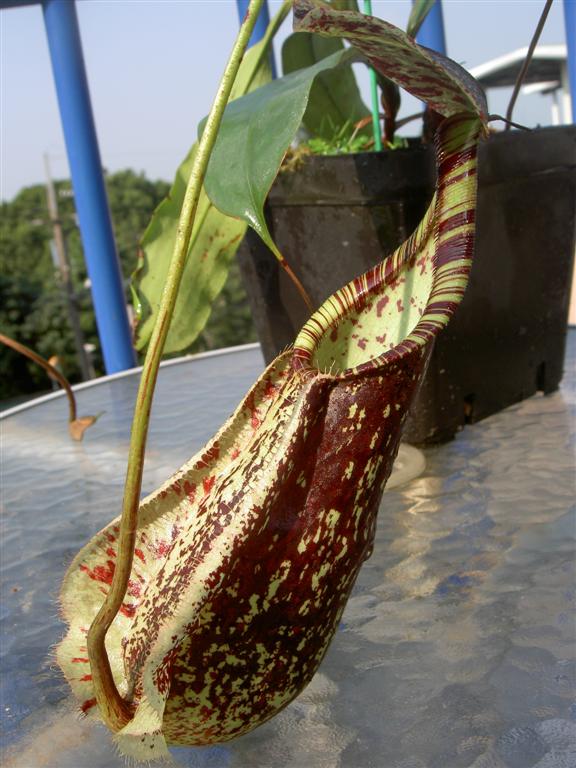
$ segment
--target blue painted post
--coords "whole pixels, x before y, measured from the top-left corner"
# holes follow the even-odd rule
[[[576,0],[564,0],[564,14],[568,61],[568,75],[570,87],[571,97],[572,123],[576,123]]]
[[[249,41],[250,46],[261,40],[265,33],[270,20],[267,2],[264,2]],[[244,18],[249,5],[250,0],[236,0],[237,4],[238,14],[241,23]],[[272,77],[276,78],[276,71],[273,52],[271,45],[270,59],[272,71]]]
[[[442,54],[446,55],[446,42],[445,38],[443,14],[441,0],[436,0],[420,29],[416,38],[418,43],[434,50]]]
[[[135,367],[136,361],[128,319],[120,269],[112,227],[91,105],[74,0],[42,0],[44,18],[74,191],[75,202],[88,272],[91,282],[97,324],[107,374]]]

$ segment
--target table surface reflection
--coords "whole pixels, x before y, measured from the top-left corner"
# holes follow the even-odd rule
[[[210,748],[172,749],[175,764],[192,768],[565,768],[576,766],[575,640],[574,483],[576,422],[575,331],[570,331],[563,388],[552,396],[536,396],[462,431],[450,444],[426,449],[427,468],[420,478],[384,494],[373,556],[363,567],[335,638],[315,678],[301,696],[274,719],[247,736]],[[2,747],[5,765],[15,768],[111,768],[125,765],[106,729],[78,717],[65,683],[50,653],[65,631],[58,615],[58,589],[67,565],[84,542],[118,512],[121,500],[131,417],[139,377],[133,373],[77,388],[80,414],[102,413],[80,445],[67,438],[65,399],[59,395],[10,413],[1,421],[3,517],[1,572]],[[229,414],[264,365],[257,345],[194,358],[162,367],[152,419],[143,490],[149,493],[201,446]]]

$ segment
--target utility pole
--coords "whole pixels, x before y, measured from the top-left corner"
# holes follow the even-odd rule
[[[48,154],[44,154],[44,159],[46,178],[47,201],[50,220],[53,230],[53,235],[58,264],[60,279],[64,290],[68,312],[69,323],[73,332],[76,349],[79,360],[82,377],[85,381],[91,378],[91,369],[84,345],[84,340],[75,296],[61,223],[59,216],[57,198],[51,174]]]

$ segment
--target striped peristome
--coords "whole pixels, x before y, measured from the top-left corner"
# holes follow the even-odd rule
[[[260,725],[289,703],[308,684],[326,652],[362,563],[371,553],[379,501],[398,448],[402,425],[422,375],[432,339],[446,323],[463,294],[472,258],[476,185],[476,146],[482,127],[477,117],[462,115],[447,119],[439,130],[436,149],[439,169],[438,188],[422,223],[408,241],[383,262],[330,297],[303,327],[293,348],[276,359],[254,385],[231,418],[205,448],[141,504],[135,556],[127,594],[106,641],[118,690],[133,704],[134,717],[116,736],[123,752],[140,759],[165,755],[167,745],[201,745],[231,739]],[[77,555],[66,576],[62,592],[63,614],[71,629],[57,650],[58,661],[85,713],[98,714],[86,650],[86,633],[111,584],[117,551],[117,519],[100,532]]]
[[[357,373],[369,368],[379,368],[428,342],[447,322],[455,307],[461,300],[467,283],[473,252],[476,194],[476,154],[481,125],[477,118],[464,115],[446,119],[439,129],[436,138],[436,150],[439,172],[437,190],[424,218],[412,236],[388,258],[332,295],[305,325],[296,339],[294,353],[296,367],[301,370],[319,368],[332,371],[350,369]]]

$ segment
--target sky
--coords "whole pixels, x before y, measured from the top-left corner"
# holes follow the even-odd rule
[[[148,178],[170,180],[195,139],[197,124],[208,111],[239,25],[235,0],[80,0],[76,5],[103,166],[111,173],[126,168],[144,172]],[[11,200],[23,186],[44,182],[43,154],[48,153],[54,178],[68,178],[69,171],[40,5],[0,11],[0,198]],[[443,0],[448,55],[469,68],[528,44],[544,4],[543,0]],[[550,97],[521,95],[513,119],[529,126],[550,121]],[[410,0],[373,0],[373,14],[404,28],[411,6]],[[565,43],[562,1],[554,2],[540,43]],[[510,89],[490,93],[490,111],[504,114]],[[281,43],[290,32],[291,19],[285,23],[274,44],[278,62]],[[404,98],[402,114],[415,112],[413,99]],[[368,102],[367,75],[359,71],[359,77]],[[281,6],[280,1],[268,0],[271,15]]]

